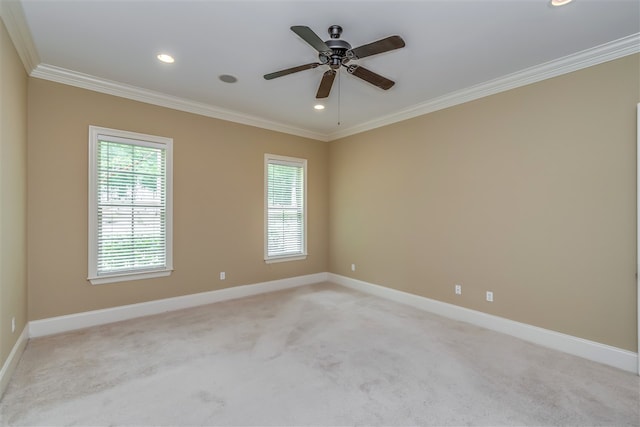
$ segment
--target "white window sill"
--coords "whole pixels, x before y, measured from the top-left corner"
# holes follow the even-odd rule
[[[285,256],[279,257],[266,258],[265,261],[266,264],[276,263],[283,262],[300,260],[304,260],[307,258],[307,254],[302,254],[304,255]]]
[[[94,285],[137,280],[169,276],[173,271],[171,268],[166,270],[150,271],[135,273],[130,273],[109,275],[94,277],[89,277],[88,280]]]

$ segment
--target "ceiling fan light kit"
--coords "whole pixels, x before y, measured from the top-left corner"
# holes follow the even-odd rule
[[[316,94],[316,99],[328,98],[337,73],[343,66],[348,73],[384,90],[389,89],[396,83],[384,77],[357,64],[347,64],[351,61],[405,47],[405,41],[399,36],[395,35],[364,45],[354,48],[345,40],[340,39],[343,29],[338,25],[333,25],[328,28],[330,40],[322,41],[319,36],[308,27],[304,26],[292,26],[290,29],[318,52],[318,62],[310,63],[263,75],[265,79],[269,80],[309,69],[327,65],[329,69],[325,71]]]

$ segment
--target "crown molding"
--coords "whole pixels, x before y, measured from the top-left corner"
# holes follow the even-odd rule
[[[28,27],[20,1],[16,0],[0,0],[0,16],[6,27],[10,37],[25,68],[29,75],[40,62],[40,58],[32,38],[31,33]]]
[[[328,140],[332,141],[352,135],[395,123],[450,107],[495,94],[579,70],[640,52],[640,32],[632,35],[555,60],[535,66],[477,85],[441,96],[392,114],[381,117],[328,135]]]
[[[522,70],[499,78],[440,96],[397,112],[327,134],[284,124],[203,103],[193,101],[112,81],[46,64],[41,64],[39,56],[34,44],[19,0],[0,0],[0,16],[4,22],[26,70],[30,76],[138,101],[223,120],[322,141],[332,141],[356,134],[416,117],[488,96],[579,70],[640,52],[640,32],[620,39],[558,59]]]
[[[40,64],[31,72],[30,76],[120,97],[191,113],[223,120],[280,132],[328,142],[327,135],[275,122],[202,103],[189,100],[108,80],[62,68],[45,64]]]

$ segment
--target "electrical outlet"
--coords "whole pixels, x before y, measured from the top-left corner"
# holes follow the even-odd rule
[[[226,276],[225,272],[220,272],[220,276],[219,274],[220,280],[225,280]]]
[[[12,317],[11,323],[12,333],[16,332],[15,331],[15,317]]]
[[[493,292],[491,291],[487,291],[486,294],[486,301],[491,302],[493,302]]]
[[[455,294],[457,295],[461,295],[462,293],[462,285],[458,284],[456,284],[455,287]]]
[[[355,264],[351,264],[351,271],[356,271],[356,266]]]

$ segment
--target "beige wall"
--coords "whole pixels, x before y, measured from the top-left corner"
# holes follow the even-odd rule
[[[55,316],[278,279],[328,271],[328,144],[322,142],[199,116],[33,78],[29,80],[28,201],[29,318],[33,320]],[[174,272],[171,277],[92,286],[87,280],[87,154],[89,124],[169,137],[174,139]],[[263,260],[263,172],[264,152],[308,159],[308,260],[266,265]],[[227,280],[219,281],[219,271],[226,271]]]
[[[29,79],[28,203],[29,319],[37,319],[325,271],[329,271],[634,351],[637,347],[635,268],[635,163],[636,105],[640,98],[638,54],[337,141],[329,144],[158,107],[36,79]],[[87,126],[94,125],[174,137],[174,274],[168,278],[93,286],[87,282]],[[309,257],[306,261],[266,265],[263,261],[263,153],[309,158]],[[463,283],[463,296],[453,297],[453,284]],[[496,302],[484,302],[484,291],[493,290]],[[218,272],[227,272],[227,281],[218,281]],[[355,274],[348,269],[352,262],[358,266]]]
[[[26,235],[26,193],[27,187],[26,170],[27,130],[27,75],[3,23],[0,19],[0,367],[4,364],[26,324],[27,318]],[[14,316],[16,321],[15,333],[11,329],[11,320]]]
[[[639,56],[635,55],[343,139],[330,144],[330,271],[344,275],[637,352],[636,289],[636,104],[640,101]],[[463,284],[463,296],[454,297],[454,283]],[[487,290],[494,291],[495,303],[483,301]],[[350,272],[350,264],[355,263],[358,270]]]

